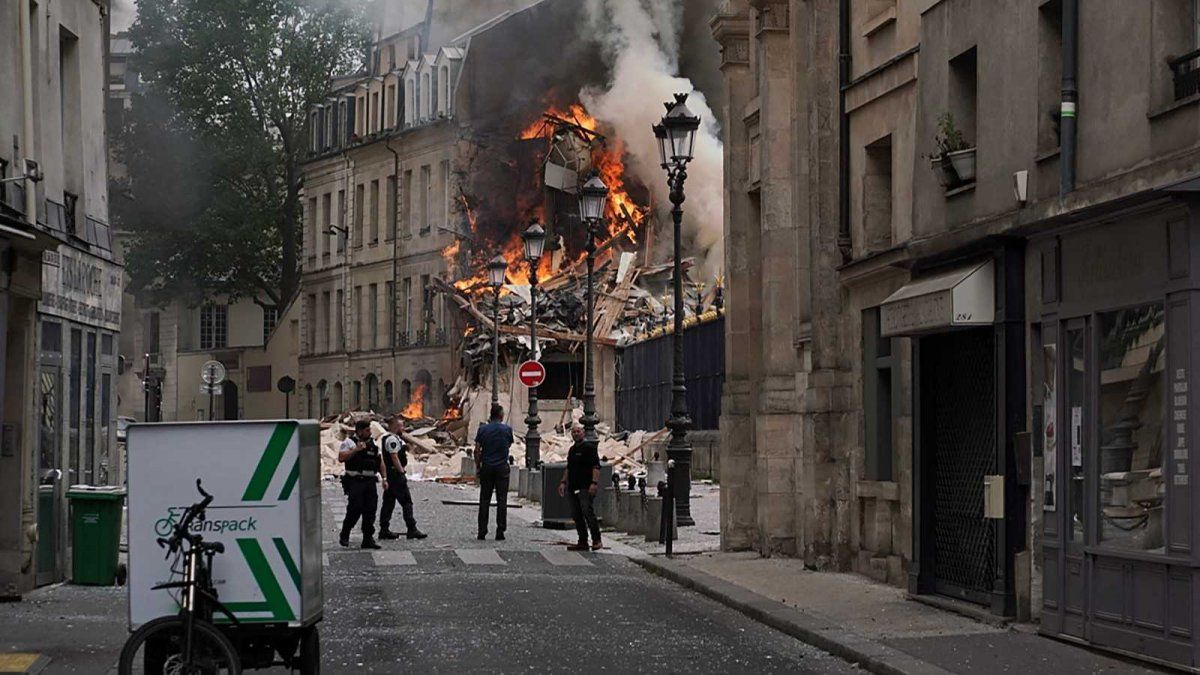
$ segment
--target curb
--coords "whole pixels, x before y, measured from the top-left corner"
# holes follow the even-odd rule
[[[708,597],[757,621],[834,655],[855,663],[866,670],[883,675],[950,675],[948,671],[901,651],[853,632],[825,618],[801,611],[703,572],[671,560],[655,557],[643,557],[632,560],[652,573]]]

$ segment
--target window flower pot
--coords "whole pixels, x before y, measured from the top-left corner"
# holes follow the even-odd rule
[[[968,148],[968,149],[946,153],[946,158],[953,168],[960,182],[965,183],[974,182],[976,174],[976,148]]]
[[[942,188],[947,189],[953,188],[959,184],[960,180],[949,159],[946,156],[930,157],[931,166]]]

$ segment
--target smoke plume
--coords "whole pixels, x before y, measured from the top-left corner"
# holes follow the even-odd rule
[[[588,12],[594,33],[602,42],[612,77],[606,86],[587,88],[581,93],[581,99],[592,114],[608,123],[626,143],[634,171],[653,187],[656,202],[664,212],[669,206],[668,191],[664,174],[659,167],[658,148],[650,127],[661,118],[664,110],[657,102],[670,100],[673,93],[689,93],[687,106],[703,120],[695,143],[695,156],[688,169],[684,224],[685,237],[690,238],[693,250],[697,252],[708,278],[720,273],[723,261],[723,147],[718,135],[717,121],[703,94],[695,88],[689,79],[679,76],[679,41],[682,30],[683,0],[588,0]]]

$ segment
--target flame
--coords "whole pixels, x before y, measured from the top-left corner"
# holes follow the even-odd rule
[[[462,409],[458,405],[453,405],[447,408],[441,419],[442,422],[452,421],[462,419],[463,415]]]
[[[424,418],[424,395],[428,386],[424,383],[418,383],[412,393],[408,404],[400,413],[401,416],[410,420],[415,420]]]

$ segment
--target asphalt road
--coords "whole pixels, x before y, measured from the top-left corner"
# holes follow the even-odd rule
[[[326,489],[325,521],[327,525],[326,616],[321,627],[324,661],[330,672],[514,673],[519,672],[676,672],[698,673],[851,672],[854,666],[750,620],[733,611],[645,572],[620,553],[569,553],[564,547],[575,535],[536,527],[532,509],[511,510],[505,542],[475,539],[475,507],[442,505],[442,499],[472,499],[476,490],[422,483],[412,485],[418,522],[431,538],[385,542],[386,554],[341,549],[334,540],[341,495]]]
[[[341,549],[336,540],[345,501],[335,483],[324,484],[325,611],[320,629],[324,673],[519,673],[523,672],[842,673],[858,671],[853,665],[757,623],[732,610],[650,574],[625,557],[645,554],[616,543],[611,551],[578,554],[564,550],[575,533],[542,529],[534,521],[537,515],[532,508],[511,510],[506,542],[475,539],[475,507],[443,504],[443,500],[473,500],[477,489],[422,483],[412,485],[420,527],[431,535],[427,540],[384,541],[385,551],[362,551],[357,530],[350,549]],[[126,589],[56,585],[35,591],[18,603],[0,603],[0,654],[31,651],[50,658],[44,673],[111,673],[126,635]]]

